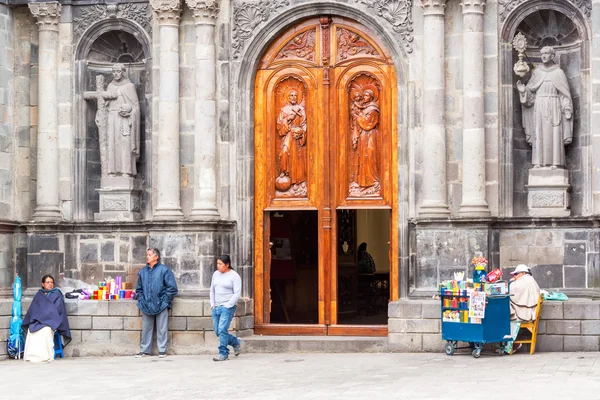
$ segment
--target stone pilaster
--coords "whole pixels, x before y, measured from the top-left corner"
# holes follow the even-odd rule
[[[33,216],[35,220],[44,221],[60,221],[62,217],[59,205],[58,123],[58,92],[57,88],[58,68],[58,47],[61,6],[58,2],[46,2],[42,3],[29,3],[29,9],[37,21],[39,32],[38,91],[38,102],[37,175],[36,208]]]
[[[483,21],[485,0],[463,0],[461,4],[463,15],[463,151],[463,170],[462,201],[459,211],[460,216],[490,216],[486,197],[485,136],[484,99],[484,44]]]
[[[195,181],[194,190],[194,202],[190,218],[197,220],[211,220],[220,219],[217,207],[217,192],[216,188],[217,176],[216,144],[217,136],[216,78],[215,23],[220,9],[219,2],[215,0],[186,0],[187,5],[193,12],[195,23],[196,38],[195,45],[195,74],[196,78],[195,91],[195,122],[194,177]]]
[[[424,84],[424,99],[423,112],[424,130],[423,151],[428,154],[424,157],[423,172],[422,201],[419,211],[419,217],[444,217],[450,214],[447,203],[446,172],[445,100],[444,23],[445,6],[446,0],[421,0],[424,14],[423,63],[426,67],[423,78]]]
[[[157,170],[157,205],[154,217],[158,219],[181,219],[183,215],[181,208],[180,183],[180,175],[179,100],[179,26],[181,15],[181,0],[152,0],[150,4],[157,17],[159,28],[160,47],[159,60],[160,69],[159,88],[159,120]]]

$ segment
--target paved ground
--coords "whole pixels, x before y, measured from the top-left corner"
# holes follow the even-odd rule
[[[131,357],[96,358],[69,358],[43,365],[31,365],[22,361],[8,360],[0,362],[0,399],[119,399],[324,399],[509,399],[513,398],[544,399],[600,399],[600,353],[562,353],[516,354],[512,356],[483,355],[478,360],[466,354],[459,354],[449,357],[444,354],[245,354],[225,362],[214,363],[209,356],[170,356],[164,359],[154,357],[138,359]]]

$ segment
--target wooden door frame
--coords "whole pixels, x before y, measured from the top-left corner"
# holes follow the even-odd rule
[[[390,125],[391,145],[389,157],[389,205],[385,207],[357,203],[350,206],[345,204],[338,206],[338,187],[336,183],[336,158],[331,155],[330,148],[318,148],[326,143],[331,147],[330,132],[335,132],[336,118],[331,118],[327,121],[319,120],[323,140],[318,140],[317,150],[324,154],[319,170],[324,171],[312,182],[331,189],[314,203],[310,200],[301,206],[296,200],[291,202],[281,209],[276,208],[267,199],[266,184],[267,172],[257,173],[257,165],[266,165],[269,157],[264,153],[266,138],[256,132],[266,132],[266,118],[259,113],[266,113],[268,95],[257,93],[265,88],[265,83],[268,78],[266,74],[257,74],[254,83],[254,137],[255,141],[254,152],[255,160],[254,223],[255,230],[254,259],[254,297],[255,333],[278,335],[340,335],[387,336],[387,325],[370,326],[358,325],[337,325],[337,209],[341,208],[390,209],[390,301],[398,300],[399,285],[398,269],[399,249],[398,161],[397,90],[395,66],[388,61],[389,74],[390,100],[391,121]],[[319,323],[307,325],[303,324],[273,324],[268,322],[268,308],[270,282],[266,280],[269,276],[266,257],[270,257],[268,246],[269,238],[265,238],[266,228],[265,224],[269,222],[265,217],[268,212],[277,210],[286,211],[294,210],[293,202],[298,203],[297,210],[305,210],[317,206],[319,223],[318,300]],[[320,77],[320,82],[325,90],[319,91],[322,97],[318,100],[325,110],[329,108],[329,116],[337,115],[330,97],[337,95],[335,85],[329,85],[329,66],[325,64],[321,67],[324,72]],[[360,24],[355,24],[371,38],[377,37],[368,33],[368,29]],[[326,262],[331,264],[329,268],[325,268]],[[321,18],[321,25],[326,18]]]

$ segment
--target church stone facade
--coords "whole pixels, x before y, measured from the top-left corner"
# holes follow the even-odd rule
[[[243,298],[233,325],[240,335],[253,334],[256,266],[254,241],[255,197],[254,173],[263,156],[255,154],[255,77],[263,53],[281,33],[309,18],[334,15],[363,25],[388,53],[396,73],[394,111],[398,139],[392,168],[396,170],[397,259],[392,270],[395,296],[389,304],[389,349],[401,351],[436,351],[441,348],[439,303],[431,299],[439,283],[461,270],[470,273],[470,258],[480,253],[506,273],[522,262],[529,265],[541,287],[560,290],[572,297],[570,302],[545,305],[539,347],[543,350],[600,350],[600,191],[600,81],[600,3],[589,0],[162,0],[121,2],[105,0],[30,2],[26,0],[0,0],[0,296],[0,332],[7,333],[12,281],[17,273],[22,277],[26,296],[34,294],[44,273],[91,282],[117,275],[134,282],[148,247],[160,248],[164,263],[173,268],[180,288],[170,323],[171,350],[178,353],[199,353],[214,347],[207,296],[217,254],[230,253],[243,282]],[[72,355],[136,353],[142,321],[133,303],[69,303],[74,340]],[[138,100],[120,103],[103,92],[109,83],[130,82]],[[562,77],[546,74],[550,93],[530,83],[546,70],[541,49],[551,46],[554,58],[546,65]],[[535,165],[536,137],[563,157]],[[110,158],[133,160],[135,169],[110,170]],[[534,103],[560,97],[553,115]],[[108,143],[114,134],[133,135],[129,146]],[[114,64],[125,64],[124,82],[114,77]],[[530,112],[537,112],[540,122],[527,123]],[[521,46],[515,39],[520,32],[527,42]],[[516,67],[524,59],[528,72]],[[536,99],[527,104],[524,92]]]

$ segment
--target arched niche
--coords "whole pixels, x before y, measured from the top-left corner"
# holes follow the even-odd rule
[[[540,49],[545,46],[553,46],[556,52],[555,61],[566,74],[573,102],[574,111],[573,115],[574,123],[573,142],[565,148],[567,168],[569,171],[571,216],[587,215],[591,214],[591,185],[585,183],[591,180],[590,138],[591,132],[590,125],[591,105],[588,99],[591,87],[590,64],[590,31],[588,18],[579,8],[567,1],[550,2],[539,0],[533,0],[524,3],[509,13],[501,28],[500,69],[502,106],[501,167],[501,216],[523,217],[528,215],[527,198],[527,188],[528,172],[531,167],[531,146],[526,142],[522,121],[522,111],[516,84],[517,80],[527,81],[530,77],[519,78],[513,71],[513,67],[518,58],[512,44],[513,39],[518,32],[523,33],[527,40],[526,61],[530,64],[540,64]]]
[[[96,76],[103,75],[105,88],[112,79],[112,66],[117,62],[125,65],[127,76],[135,86],[140,104],[141,123],[140,134],[140,156],[137,165],[137,180],[142,191],[140,210],[145,219],[149,216],[151,205],[151,102],[152,90],[151,40],[144,29],[134,21],[120,18],[112,18],[99,21],[88,28],[83,34],[77,45],[75,53],[75,92],[74,97],[75,113],[75,162],[74,219],[78,221],[91,221],[99,210],[99,193],[95,190],[100,188],[101,178],[100,152],[97,126],[94,121],[97,109],[96,101],[86,101],[83,97],[83,92],[96,90]]]

